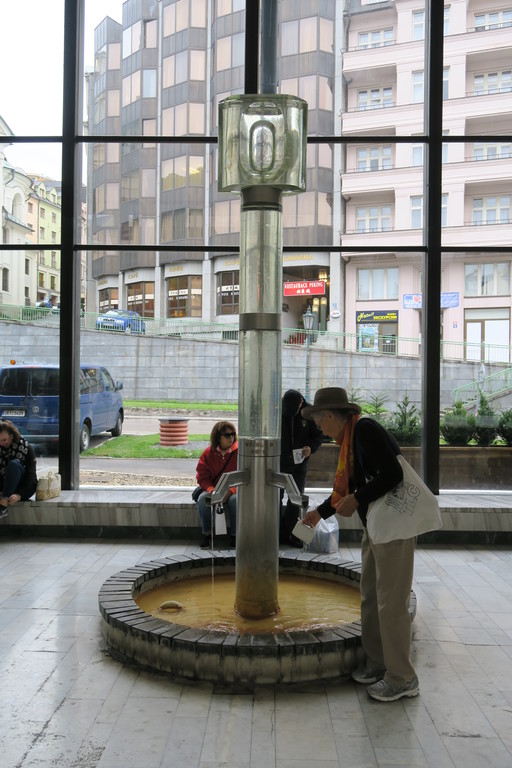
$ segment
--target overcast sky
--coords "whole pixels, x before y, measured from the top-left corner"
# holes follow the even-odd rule
[[[0,0],[0,27],[1,31],[0,60],[0,115],[15,135],[53,135],[62,133],[62,81],[64,0]],[[61,156],[60,149],[49,144],[9,146],[5,153],[9,162],[30,174],[41,174],[60,180],[61,172]],[[123,0],[85,0],[85,67],[93,67],[93,29],[108,15],[121,22]]]

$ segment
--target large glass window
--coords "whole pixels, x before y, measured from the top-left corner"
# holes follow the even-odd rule
[[[424,329],[419,265],[426,247],[426,264],[440,264],[435,231],[427,229],[433,210],[441,216],[443,275],[441,338],[444,358],[450,353],[465,362],[465,334],[504,339],[507,318],[484,313],[512,311],[510,279],[511,219],[510,64],[507,60],[512,11],[506,3],[497,8],[481,4],[446,5],[434,35],[445,25],[443,77],[434,96],[443,115],[443,141],[441,153],[425,119],[423,101],[430,74],[422,40],[429,39],[424,2],[407,6],[366,1],[359,4],[322,3],[320,12],[289,2],[278,4],[279,88],[309,101],[306,193],[283,197],[285,258],[292,260],[297,281],[314,281],[321,269],[328,269],[331,283],[323,310],[322,330],[367,339],[391,327],[396,351],[418,358],[435,335]],[[146,315],[145,285],[154,285],[154,317],[165,318],[169,312],[168,267],[182,262],[191,280],[202,280],[199,294],[187,283],[187,301],[195,300],[194,315],[213,323],[218,314],[237,314],[237,279],[217,274],[218,246],[231,249],[223,269],[232,270],[240,234],[240,198],[217,190],[217,124],[220,99],[244,91],[244,0],[167,0],[160,2],[103,3],[85,0],[84,72],[77,75],[75,93],[84,92],[84,114],[73,142],[81,149],[81,168],[75,168],[74,242],[61,247],[84,254],[80,270],[80,295],[87,310],[82,333],[92,333],[99,308],[142,304]],[[74,62],[73,56],[63,57],[64,0],[52,2],[51,25],[45,3],[1,3],[2,30],[22,29],[27,51],[39,50],[43,39],[46,70],[55,73],[53,88],[42,88],[39,79],[19,65],[19,35],[5,35],[0,50],[1,71],[17,73],[3,82],[0,121],[5,155],[1,254],[2,278],[9,289],[1,298],[18,306],[60,297],[60,269],[69,270],[69,261],[61,258],[60,207],[51,201],[62,187],[62,116],[76,114],[72,103],[62,107],[62,62]],[[377,301],[388,319],[365,322],[362,336],[356,322],[355,301]],[[442,185],[427,208],[422,190],[432,190],[429,162],[442,155]],[[301,308],[292,298],[287,303],[289,324],[300,322]],[[56,183],[43,191],[34,187],[33,171]],[[52,139],[29,146],[26,138],[36,130]],[[445,408],[451,393],[442,385],[441,405]],[[136,342],[143,345],[151,336],[156,323]],[[456,371],[470,383],[471,370]],[[192,140],[208,133],[204,146]],[[366,354],[375,347],[361,344]],[[34,124],[33,114],[45,116]]]
[[[199,276],[185,275],[183,276],[173,277],[168,279],[168,311],[167,316],[171,318],[186,317],[201,317],[202,305],[202,278]]]
[[[399,269],[394,267],[390,268],[357,269],[357,297],[359,300],[380,299],[398,299],[398,285]]]
[[[217,315],[221,315],[238,314],[239,308],[239,271],[235,270],[221,273],[217,275]]]
[[[487,296],[510,295],[510,262],[502,262],[500,263],[484,263],[482,264],[472,263],[465,264],[464,274],[465,278],[465,296]]]

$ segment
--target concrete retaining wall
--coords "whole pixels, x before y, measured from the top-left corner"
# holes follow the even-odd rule
[[[129,399],[170,399],[194,401],[215,401],[236,402],[238,397],[238,346],[237,342],[197,341],[172,337],[149,337],[92,331],[81,331],[81,361],[105,364],[115,379],[123,381],[125,397]],[[317,344],[310,349],[310,393],[324,386],[343,386],[361,401],[369,400],[373,394],[384,393],[387,397],[386,407],[391,411],[405,393],[419,407],[421,400],[421,360],[380,354],[353,354],[320,349]],[[12,358],[21,363],[57,363],[59,354],[59,329],[5,321],[0,324],[0,365],[7,365]],[[461,361],[442,362],[441,381],[441,408],[452,405],[454,388],[477,379],[480,364]],[[295,388],[305,391],[306,348],[284,346],[282,352],[282,389]],[[512,406],[509,396],[503,404],[495,400],[492,405],[498,409]],[[487,375],[493,372],[493,366],[487,366]]]

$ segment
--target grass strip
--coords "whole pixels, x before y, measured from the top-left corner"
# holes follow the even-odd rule
[[[165,400],[134,400],[124,399],[124,406],[128,408],[166,409],[173,410],[212,411],[237,412],[238,408],[237,403],[231,403],[193,402]]]
[[[142,459],[149,458],[199,458],[203,449],[182,447],[164,446],[159,446],[159,433],[149,435],[124,435],[106,440],[99,446],[89,449],[80,454],[84,457],[91,456],[98,456],[114,458],[138,458]],[[189,441],[209,441],[209,435],[189,435]]]

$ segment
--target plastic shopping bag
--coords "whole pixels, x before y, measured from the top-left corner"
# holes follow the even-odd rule
[[[321,519],[314,528],[314,535],[310,543],[304,545],[304,550],[313,553],[325,553],[329,554],[337,552],[339,548],[339,526],[337,518],[335,514],[326,519]]]

